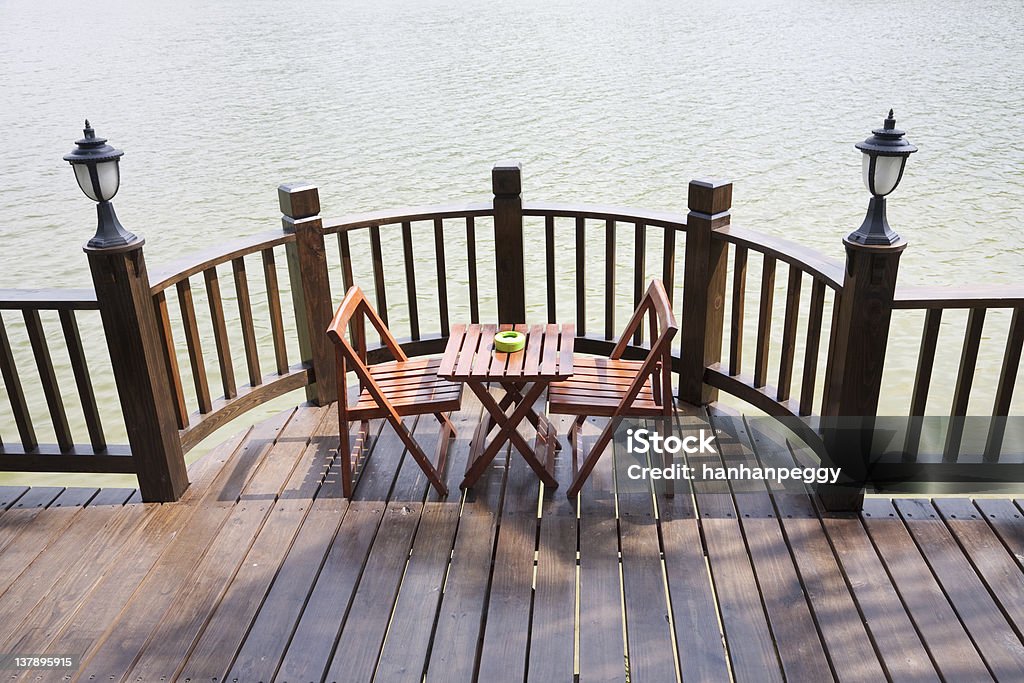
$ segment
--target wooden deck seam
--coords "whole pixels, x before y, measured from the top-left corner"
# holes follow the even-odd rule
[[[217,537],[230,516],[231,509],[241,493],[272,448],[272,443],[270,447],[260,449],[257,460],[243,478],[243,482],[238,484],[239,493],[231,505],[219,505],[215,495],[218,482],[229,484],[235,473],[223,466],[207,489],[196,494],[202,496],[198,502],[190,506],[186,519],[181,522],[183,527],[191,525],[201,511],[217,507],[221,518],[211,531],[211,541]],[[139,582],[107,629],[94,642],[87,652],[83,653],[80,668],[73,680],[80,680],[93,664],[93,661],[106,645],[111,636],[122,623],[122,618],[132,606],[136,598],[162,565],[161,561],[174,545],[174,542],[184,536],[178,535],[165,546],[148,572]],[[243,439],[239,441],[225,465],[233,463],[249,445],[256,430],[249,430]],[[133,667],[149,641],[153,631],[150,631],[138,646],[139,648],[126,664],[122,678]],[[186,571],[179,588],[183,585],[206,555],[209,548],[209,543],[197,555]],[[277,434],[281,433],[294,414],[293,408],[278,429]],[[156,629],[162,619],[157,619],[152,628]]]
[[[326,541],[323,545],[317,544],[313,549],[320,552],[320,558],[316,570],[312,573],[309,585],[303,593],[302,603],[290,617],[286,635],[281,646],[270,667],[270,675],[264,678],[268,682],[276,676],[283,662],[311,598],[320,576],[331,555],[332,549],[350,509],[350,500],[341,497],[340,509],[337,522],[327,528]],[[283,587],[277,583],[283,571],[287,568],[291,568],[294,564],[291,554],[294,549],[294,544],[303,533],[312,533],[311,528],[305,526],[305,521],[293,541],[293,546],[285,555],[255,617],[250,624],[246,633],[232,657],[224,679],[231,678],[231,674],[235,673],[234,680],[239,680],[239,673],[250,674],[251,662],[243,662],[243,672],[235,672],[239,665],[239,659],[246,650],[254,630],[264,614],[263,610],[272,596],[276,596],[275,589],[286,590],[287,586]],[[384,426],[384,420],[371,421],[369,433],[375,435],[372,440],[367,436],[369,447],[364,449],[363,463],[375,450]],[[317,491],[316,499],[311,502],[306,520],[315,508],[319,514],[321,507],[328,505],[329,498],[322,497],[323,489]],[[356,474],[358,486],[365,468],[360,467]],[[339,465],[337,477],[341,477],[339,460],[335,457],[330,466]],[[341,492],[341,485],[340,481],[334,486],[336,494]],[[268,618],[272,618],[277,615],[270,614]],[[330,475],[330,467],[326,475]]]
[[[319,419],[309,434],[284,482],[270,503],[262,525],[254,534],[249,548],[241,558],[231,577],[226,583],[193,639],[191,649],[181,657],[176,675],[180,677],[186,673],[197,648],[201,645],[210,625],[216,617],[238,574],[248,561],[253,550],[259,542],[264,531],[268,527],[275,512],[287,513],[292,507],[284,504],[294,501],[282,497],[285,490],[304,464],[317,467],[316,455],[319,451],[315,439],[322,434],[325,425],[330,423],[330,408],[320,410]],[[219,680],[230,669],[235,657],[243,645],[283,563],[294,543],[337,457],[335,448],[318,476],[308,501],[300,501],[300,515],[286,540],[287,547],[282,549],[280,559],[262,593],[258,604],[247,619],[239,641],[233,648],[224,670],[211,677]],[[185,681],[194,680],[191,676],[185,676]]]

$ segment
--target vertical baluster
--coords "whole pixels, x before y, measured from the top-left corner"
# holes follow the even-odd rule
[[[212,408],[212,403],[201,345],[201,340],[198,328],[191,289],[189,280],[185,278],[177,283],[177,291],[190,362],[200,413],[205,414],[210,412]],[[220,350],[218,344],[218,355]]]
[[[763,266],[760,295],[760,300],[755,358],[754,386],[759,388],[765,386],[768,366],[775,279],[776,258],[765,254],[763,261]]]
[[[932,377],[935,354],[943,310],[938,308],[927,310],[922,335],[917,367],[909,414],[908,427],[904,445],[904,461],[911,461],[915,459],[919,446],[922,423],[920,418],[924,416]]]
[[[380,232],[380,227],[376,225],[370,226],[371,254],[376,301],[376,309],[385,326],[389,325],[387,309],[386,292],[384,280],[382,250]]]
[[[640,222],[635,223],[634,246],[634,310],[638,307],[645,290],[646,262],[646,225]],[[634,334],[633,345],[641,345],[643,338],[643,326],[639,325]]]
[[[273,248],[262,250],[262,256],[272,335],[275,353],[276,368],[279,375],[287,374],[289,367],[287,353],[287,349],[277,271]]]
[[[436,218],[434,222],[434,236],[436,269],[437,275],[438,301],[440,324],[440,333],[442,337],[448,337],[450,333],[449,306],[447,290],[447,273],[444,243],[444,228],[442,219]]]
[[[586,278],[585,219],[577,216],[575,226],[575,255],[576,285],[575,289],[576,309],[576,323],[578,336],[586,336],[586,295],[585,282]]]
[[[663,261],[662,278],[670,303],[673,299],[674,291],[675,261],[675,236],[676,230],[673,226],[664,227]]]
[[[969,314],[951,411],[951,418],[944,448],[943,461],[955,461],[960,451],[964,422],[962,418],[966,415],[977,362],[986,311],[984,308],[972,308]]]
[[[554,215],[549,215],[545,217],[545,243],[546,265],[546,288],[548,319],[548,324],[555,324],[557,321],[556,311],[555,246]]]
[[[821,280],[814,277],[812,285],[802,378],[799,411],[800,415],[810,415],[813,410],[813,403],[823,317],[823,311],[825,292],[825,283]]]
[[[0,371],[2,375],[23,449],[27,452],[37,449],[38,443],[16,365],[8,335],[2,317],[0,317]]]
[[[612,220],[606,220],[605,229],[605,340],[614,340],[615,332],[615,299],[616,223]]]
[[[412,247],[411,224],[404,221],[401,226],[402,242],[408,306],[412,340],[419,340],[420,336],[414,260]]]
[[[237,394],[237,388],[234,373],[219,282],[219,277],[215,266],[204,271],[204,277],[209,303],[219,366],[225,398],[234,398]]]
[[[189,424],[189,415],[187,410],[173,335],[165,292],[161,290],[153,297],[155,313],[165,367],[173,397],[173,408],[178,429],[186,429]]]
[[[38,310],[24,310],[23,314],[27,332],[39,374],[41,384],[59,447],[64,452],[72,450],[74,446],[54,369]]]
[[[478,324],[480,319],[479,314],[479,302],[476,245],[475,217],[469,215],[466,219],[467,251],[467,257],[470,303],[470,319],[473,324]]]
[[[250,386],[259,386],[262,382],[262,375],[259,362],[254,323],[245,267],[244,257],[239,257],[232,260],[232,268],[242,331],[243,344],[245,353]]]
[[[987,439],[985,455],[985,461],[997,461],[1001,450],[1006,421],[1004,418],[1008,415],[1022,356],[1022,347],[1024,347],[1024,308],[1020,307],[1014,309],[1006,344],[992,412],[993,418]]]
[[[338,233],[338,237],[342,268],[343,286],[346,293],[350,288],[354,286],[354,277],[350,241],[348,232],[344,230]],[[354,316],[350,325],[350,334],[353,339],[363,338],[363,326],[365,322],[364,316]]]
[[[106,442],[86,358],[81,340],[80,331],[73,310],[69,309],[60,309],[59,314],[63,332],[88,432],[94,452],[101,452],[106,450]]]
[[[745,302],[748,250],[747,246],[737,245],[735,249],[730,330],[730,356],[729,375],[734,376],[741,372],[742,364],[742,351],[744,328]]]
[[[778,401],[787,401],[790,397],[795,354],[797,329],[801,292],[802,272],[794,266],[789,266],[783,336],[777,396]]]

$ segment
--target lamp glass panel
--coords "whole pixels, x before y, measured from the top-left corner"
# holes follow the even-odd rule
[[[905,158],[901,156],[878,156],[875,165],[875,174],[874,179],[875,191],[875,195],[880,197],[890,194],[895,188],[900,178],[900,174]]]
[[[119,187],[119,163],[117,159],[97,164],[96,168],[98,176],[102,201],[110,201],[116,194]]]
[[[94,201],[100,201],[96,194],[89,172],[89,166],[86,164],[73,164],[72,166],[79,186],[86,195]]]

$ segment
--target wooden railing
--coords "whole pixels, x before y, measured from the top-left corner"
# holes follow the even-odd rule
[[[311,366],[305,362],[289,363],[299,355],[289,342],[284,313],[289,313],[289,330],[295,327],[294,307],[283,305],[278,262],[287,262],[286,249],[295,244],[295,235],[278,231],[242,240],[192,258],[158,275],[150,288],[167,372],[173,396],[174,413],[185,453],[209,434],[241,414],[276,397],[311,384]],[[187,352],[189,381],[183,380],[178,355],[181,339]],[[216,368],[207,367],[210,339],[200,332],[201,321],[211,332]],[[196,301],[202,295],[209,313],[201,316]],[[227,309],[227,289],[237,310],[234,315]],[[267,332],[266,339],[258,338],[258,322]],[[256,306],[253,295],[258,294],[265,306]],[[250,278],[254,270],[263,277]],[[220,387],[220,398],[211,387]],[[199,280],[202,284],[193,288],[193,280]],[[231,278],[221,277],[228,270]]]
[[[905,414],[914,417],[922,417],[930,413],[955,418],[967,417],[972,398],[976,406],[983,400],[974,384],[986,329],[994,326],[998,331],[988,336],[989,354],[999,359],[990,365],[999,373],[989,385],[994,386],[989,410],[981,405],[980,414],[997,419],[991,420],[984,446],[978,449],[986,462],[997,462],[1002,454],[1005,421],[999,419],[1010,415],[1024,344],[1024,288],[1017,286],[960,288],[897,288],[893,306],[896,311],[923,311],[924,318],[913,388]],[[941,326],[945,314],[959,310],[967,313],[959,339],[952,339],[950,353],[938,355]],[[963,451],[963,420],[952,419],[946,433],[941,455],[944,462],[956,461]],[[939,373],[953,378],[951,403],[935,409],[934,382],[937,358],[940,363]],[[907,455],[914,455],[920,447],[919,430],[910,430],[906,446]]]
[[[135,469],[128,446],[108,445],[110,424],[115,423],[115,433],[122,431],[119,414],[104,417],[94,389],[94,377],[109,372],[109,364],[94,354],[87,354],[78,319],[86,316],[90,321],[86,329],[93,329],[99,305],[92,290],[0,290],[0,367],[15,429],[19,439],[18,443],[0,442],[0,470],[134,473]],[[28,363],[17,350],[29,351],[34,363]],[[60,335],[46,331],[59,326]],[[70,416],[68,402],[75,402]]]
[[[353,283],[362,286],[409,356],[440,353],[455,321],[576,321],[580,353],[608,354],[651,278],[661,277],[678,313],[682,331],[671,355],[680,399],[694,404],[715,401],[723,391],[777,417],[877,414],[890,317],[905,310],[926,311],[921,354],[909,415],[924,414],[942,311],[955,308],[970,309],[951,415],[966,413],[986,311],[1012,309],[992,414],[1009,414],[1024,335],[1024,292],[894,290],[901,246],[865,250],[849,245],[846,267],[803,246],[730,225],[731,183],[694,180],[688,190],[688,214],[522,201],[520,166],[500,163],[492,174],[494,201],[376,212],[332,220],[321,220],[318,190],[309,184],[281,186],[282,229],[244,238],[147,276],[140,244],[118,253],[89,253],[97,291],[0,291],[0,310],[22,311],[28,343],[12,343],[0,317],[0,364],[21,446],[3,444],[0,469],[135,472],[148,500],[174,500],[184,489],[182,455],[221,426],[276,397],[305,387],[307,398],[322,405],[335,400],[333,357],[324,335],[335,302]],[[41,330],[40,312],[57,312],[89,440],[72,438],[49,354],[54,338]],[[55,443],[40,445],[32,426],[39,421],[23,391],[16,348],[32,349]],[[129,445],[109,445],[91,379],[112,375],[117,379]],[[111,365],[100,368],[84,352],[76,312],[101,311]],[[641,357],[648,342],[637,330],[626,356]],[[386,358],[383,349],[371,350],[371,363]]]

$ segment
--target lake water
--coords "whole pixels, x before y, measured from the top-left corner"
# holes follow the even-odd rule
[[[796,0],[769,2],[406,2],[89,2],[0,1],[0,116],[5,138],[0,150],[0,287],[89,286],[88,266],[80,248],[95,227],[93,204],[81,195],[62,156],[71,149],[85,118],[125,153],[116,205],[123,224],[145,235],[150,269],[190,251],[278,225],[276,186],[290,180],[318,182],[325,216],[382,207],[488,198],[490,164],[509,157],[523,160],[525,197],[684,210],[687,180],[708,175],[735,180],[733,223],[803,242],[840,259],[842,236],[859,225],[867,202],[854,143],[867,136],[891,106],[919,152],[911,158],[902,185],[890,200],[890,223],[912,243],[902,259],[901,283],[1019,282],[1024,253],[1024,6],[1017,0],[822,3]],[[904,405],[921,322],[911,317],[895,338],[891,406]],[[944,356],[956,358],[962,321],[949,315],[952,336]],[[0,401],[0,435],[12,438],[6,395]],[[996,344],[982,352],[982,371],[998,362],[1002,349]],[[101,399],[114,400],[110,379],[97,378]],[[1006,321],[994,320],[992,338]]]

